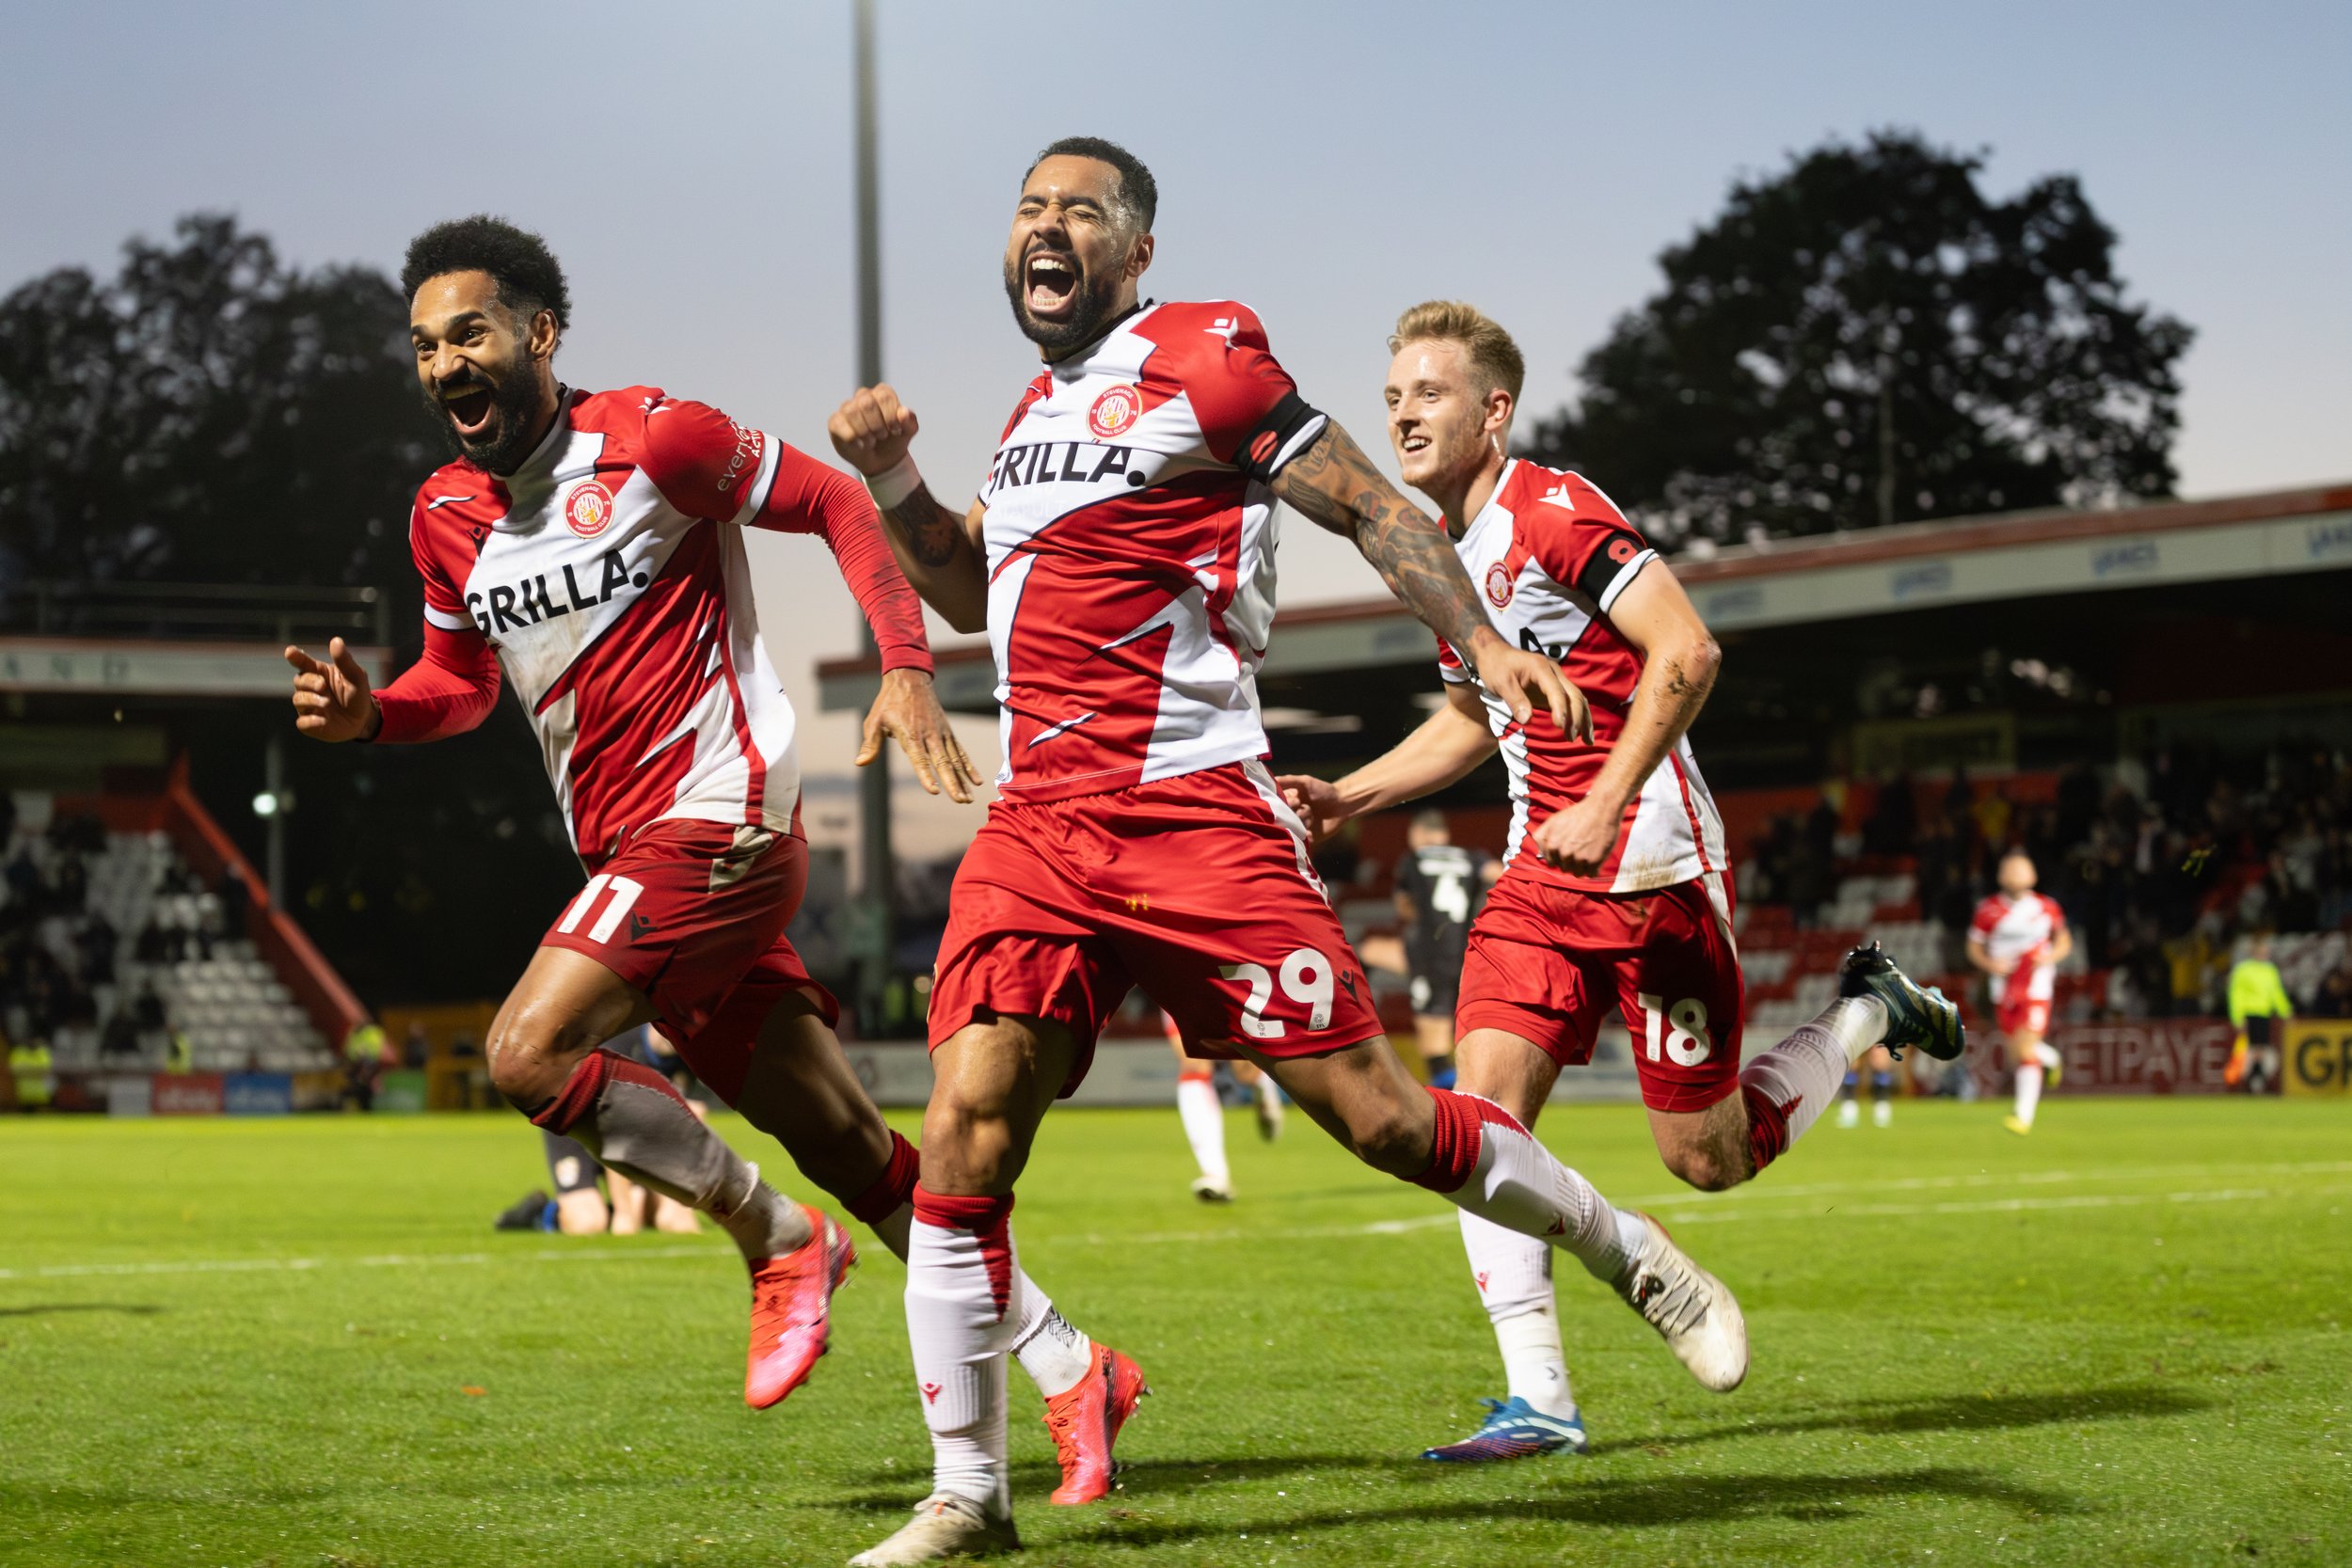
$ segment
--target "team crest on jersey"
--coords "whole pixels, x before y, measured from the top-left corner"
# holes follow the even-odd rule
[[[1485,579],[1485,590],[1491,603],[1498,609],[1505,608],[1511,601],[1515,589],[1514,576],[1502,562],[1496,562],[1487,569]]]
[[[1123,384],[1107,388],[1095,399],[1089,411],[1089,426],[1097,437],[1108,439],[1122,435],[1134,425],[1141,412],[1141,393],[1135,385]]]
[[[602,533],[612,523],[614,514],[614,497],[599,481],[590,480],[580,484],[572,491],[565,503],[564,520],[571,531],[582,538],[593,538]]]

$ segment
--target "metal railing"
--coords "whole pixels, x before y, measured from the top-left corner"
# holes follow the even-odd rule
[[[314,642],[335,635],[380,646],[391,643],[390,597],[377,588],[125,581],[93,582],[35,580],[0,590],[0,629],[40,635],[217,641],[232,640]]]

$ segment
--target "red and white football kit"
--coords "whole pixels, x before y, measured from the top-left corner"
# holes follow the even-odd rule
[[[1991,975],[1997,1028],[2007,1037],[2026,1032],[2046,1036],[2052,1008],[2056,966],[2049,956],[2066,927],[2064,912],[2055,900],[2036,891],[2015,899],[1997,892],[1979,902],[1971,922],[1970,934],[1996,960],[2015,960],[2016,966],[2009,975]]]
[[[750,526],[824,536],[876,631],[884,669],[930,667],[918,602],[895,565],[869,498],[855,481],[713,409],[643,387],[600,393],[567,392],[548,435],[514,473],[499,477],[463,460],[439,468],[420,490],[410,522],[413,557],[424,583],[425,657],[376,695],[385,743],[435,739],[474,727],[495,704],[502,673],[536,732],[570,838],[591,878],[542,940],[586,954],[654,998],[663,1025],[698,1075],[725,1100],[739,1090],[749,1039],[775,1000],[797,990],[834,1010],[783,935],[806,881],[792,709],[759,639],[741,531]]]
[[[1565,1066],[1589,1061],[1601,1015],[1613,999],[1630,1030],[1645,1104],[1663,1112],[1701,1110],[1737,1088],[1744,1007],[1721,821],[1686,737],[1678,740],[1628,804],[1618,839],[1607,861],[1589,876],[1553,869],[1528,847],[1528,835],[1552,815],[1584,798],[1625,724],[1644,661],[1609,619],[1610,606],[1657,556],[1602,492],[1580,476],[1514,460],[1454,547],[1501,636],[1552,657],[1590,702],[1595,737],[1589,745],[1563,733],[1540,707],[1523,723],[1480,684],[1478,689],[1507,767],[1513,809],[1505,871],[1470,931],[1456,1017],[1457,1033],[1491,1026],[1528,1038]],[[1478,683],[1452,648],[1439,640],[1440,673],[1449,683]]]
[[[975,1019],[1002,1013],[1054,1018],[1082,1044],[1073,1088],[1105,1017],[1137,983],[1173,1015],[1195,1053],[1232,1056],[1236,1038],[1269,1055],[1314,1053],[1381,1035],[1365,980],[1308,859],[1304,831],[1267,774],[1256,685],[1275,610],[1273,477],[1326,426],[1270,354],[1257,316],[1238,303],[1139,306],[1086,352],[1045,368],[1024,391],[980,492],[1003,752],[999,796],[959,869],[929,1013],[934,1048]]]

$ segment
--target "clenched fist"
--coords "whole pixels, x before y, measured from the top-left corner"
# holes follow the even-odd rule
[[[829,419],[828,431],[837,454],[868,479],[884,474],[903,461],[919,426],[915,415],[901,403],[893,388],[886,384],[856,391]]]

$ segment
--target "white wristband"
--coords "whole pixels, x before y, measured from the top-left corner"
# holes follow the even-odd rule
[[[910,452],[895,466],[882,474],[868,477],[866,483],[879,510],[887,512],[900,504],[923,483],[922,478]]]

